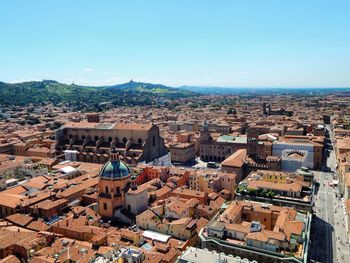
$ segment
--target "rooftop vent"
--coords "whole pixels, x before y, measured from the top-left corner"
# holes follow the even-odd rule
[[[61,243],[63,246],[67,246],[69,243],[69,241],[67,240],[62,240]]]

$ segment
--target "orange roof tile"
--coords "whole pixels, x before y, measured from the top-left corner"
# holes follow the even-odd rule
[[[245,149],[240,149],[238,150],[227,158],[221,163],[222,166],[237,167],[242,167],[246,159],[247,155],[247,150]]]

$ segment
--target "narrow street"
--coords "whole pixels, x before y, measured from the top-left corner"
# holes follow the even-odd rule
[[[313,219],[311,239],[310,254],[310,262],[322,262],[327,263],[336,262],[336,255],[334,252],[334,242],[335,238],[333,229],[334,219],[334,194],[333,189],[329,189],[327,182],[327,180],[331,175],[327,173],[323,172],[314,172],[315,178],[320,184],[317,194],[315,202],[315,210],[316,214]]]
[[[315,208],[315,214],[313,222],[312,229],[310,252],[310,262],[333,262],[346,263],[350,262],[350,247],[348,237],[346,231],[346,216],[344,204],[344,199],[341,198],[337,187],[331,184],[338,179],[336,173],[336,159],[333,147],[327,151],[327,166],[331,170],[326,172],[314,172],[315,176],[315,180],[319,183],[319,188],[316,193]]]

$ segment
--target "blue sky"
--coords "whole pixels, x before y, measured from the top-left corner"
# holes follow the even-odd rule
[[[260,86],[269,87],[350,86],[350,0],[200,0],[135,0],[116,1],[62,0],[58,1],[48,0],[2,0],[0,4],[0,81],[13,82],[28,80],[54,79],[62,82],[92,85],[107,85],[125,82],[132,78],[136,81],[142,81],[167,84],[172,86],[190,85],[254,87]]]

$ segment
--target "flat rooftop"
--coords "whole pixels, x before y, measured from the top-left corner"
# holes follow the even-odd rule
[[[223,253],[219,253],[211,251],[205,249],[201,249],[193,247],[188,247],[188,249],[182,253],[179,257],[177,262],[181,263],[184,262],[200,263],[204,262],[211,263],[223,262],[230,263],[236,263],[243,262],[243,261],[244,260],[239,257],[237,257],[233,255],[226,255]],[[248,260],[244,261],[245,262],[247,263],[252,262]]]

